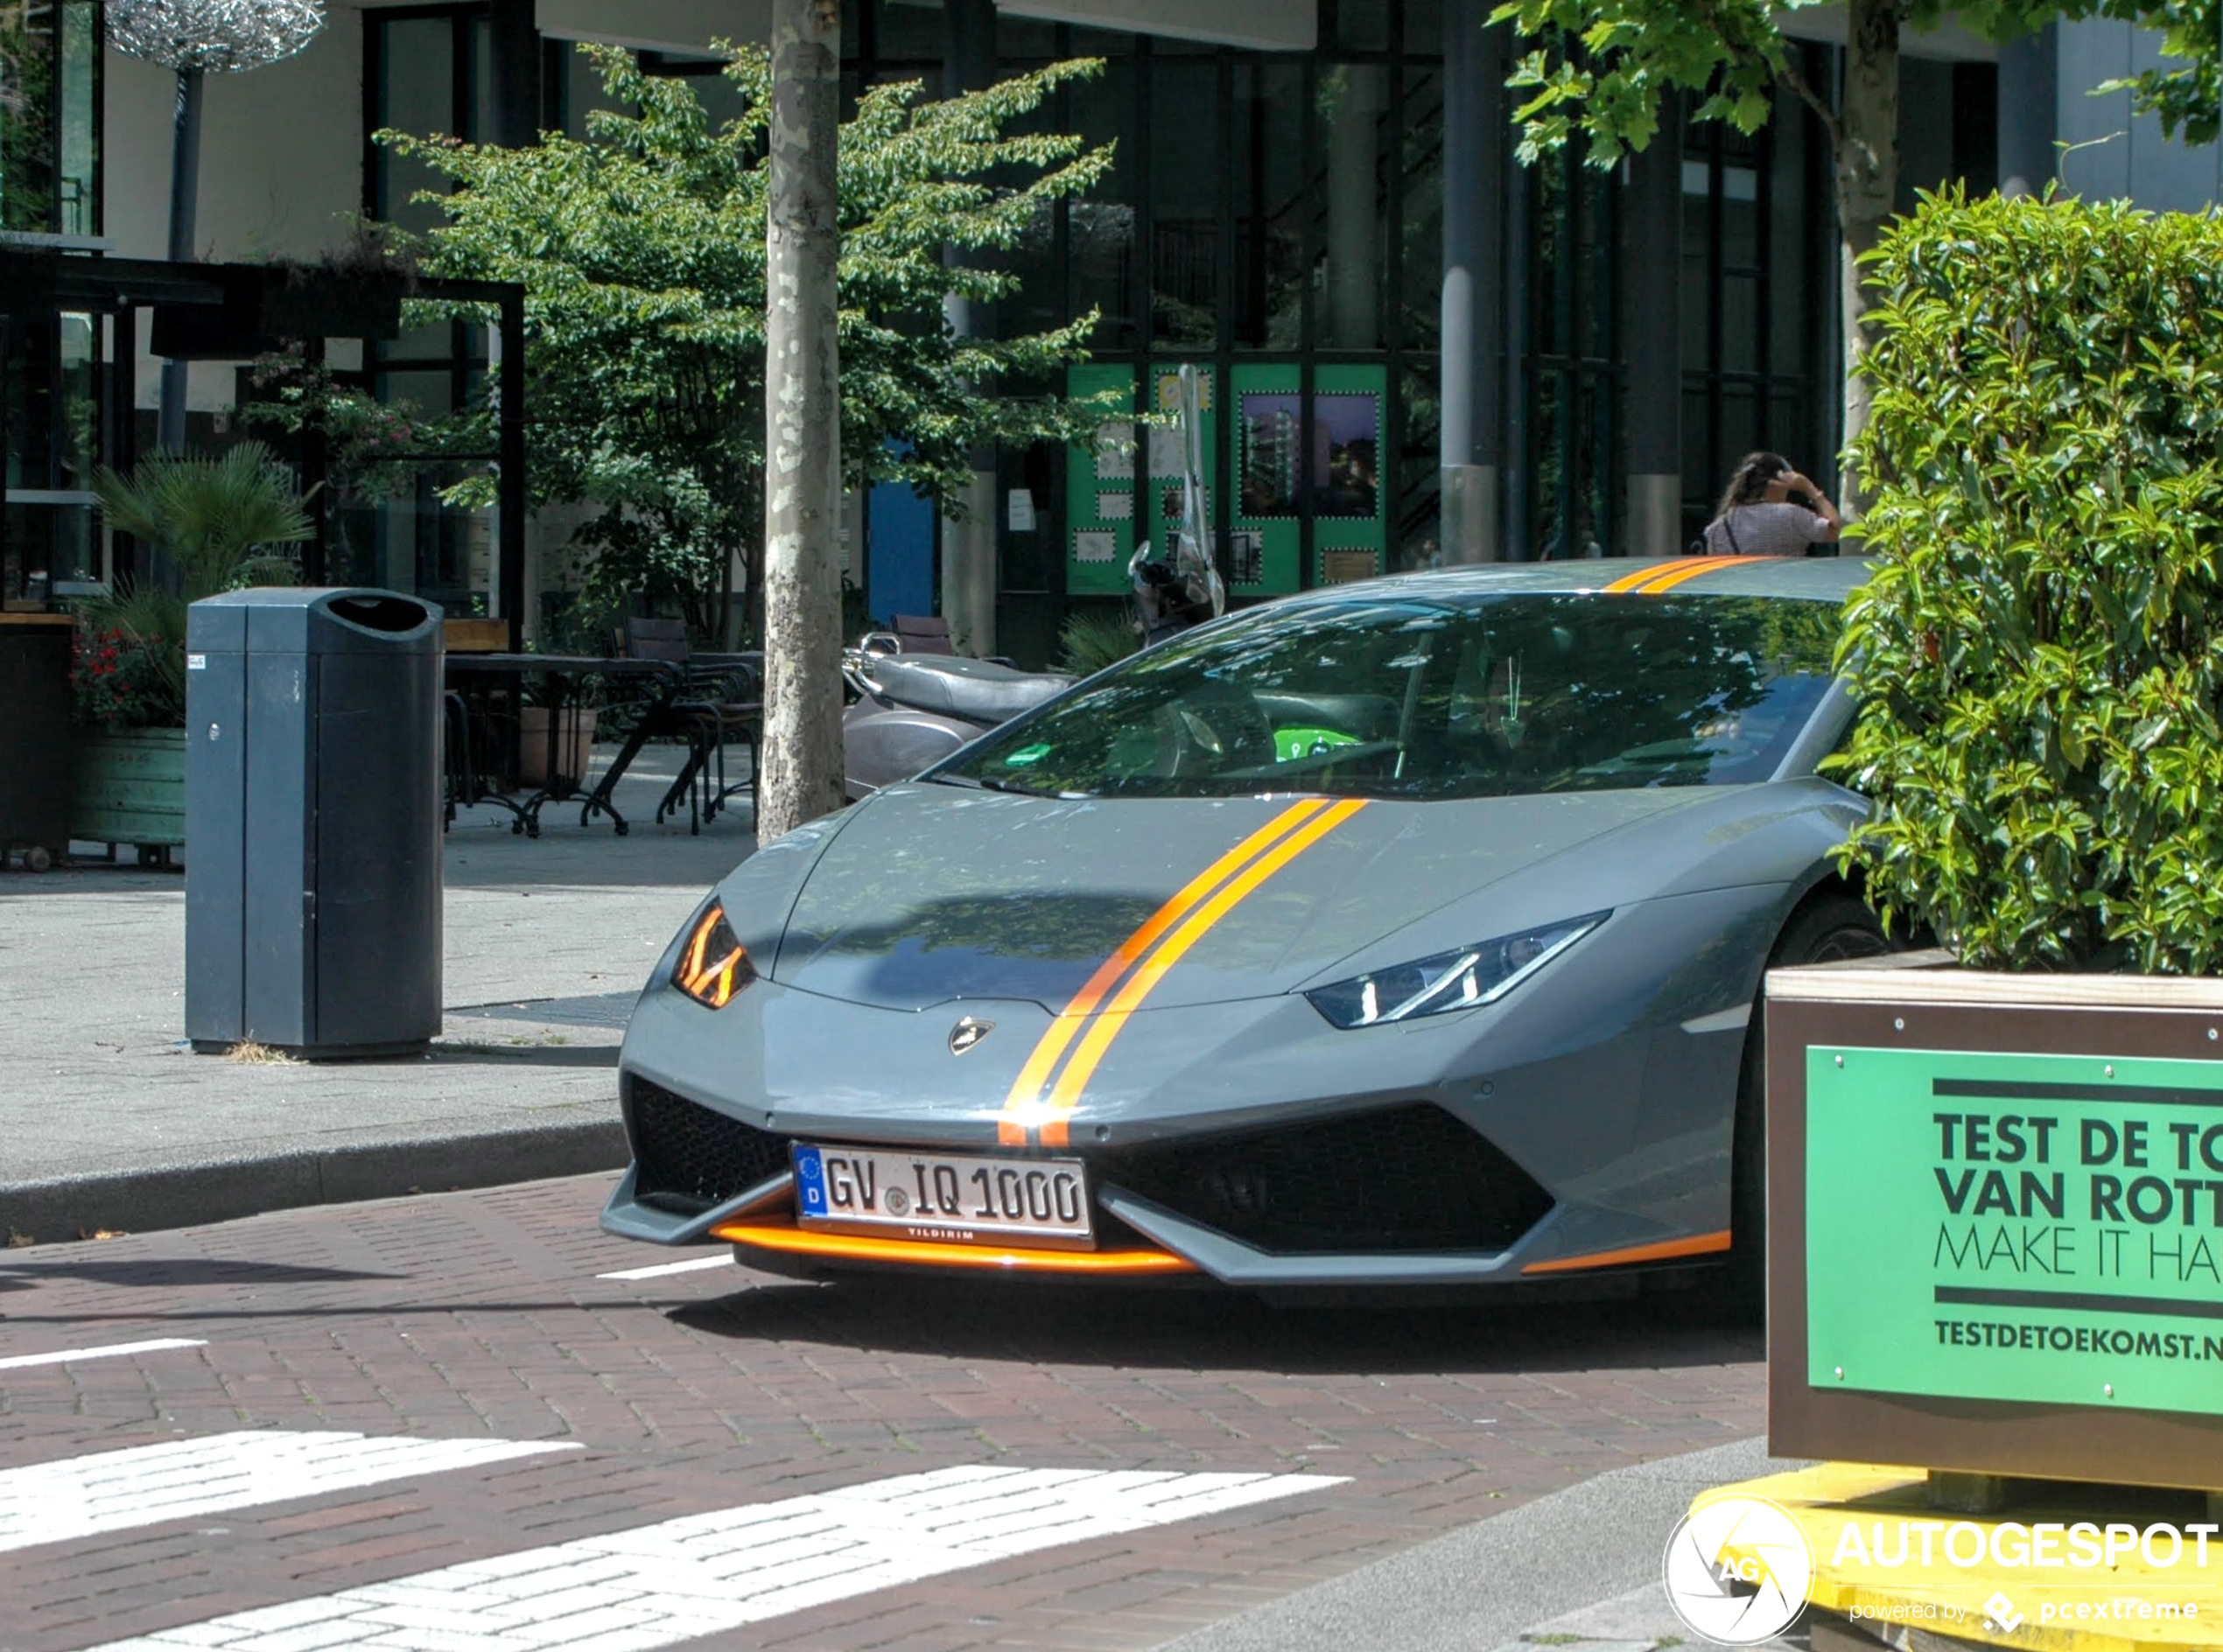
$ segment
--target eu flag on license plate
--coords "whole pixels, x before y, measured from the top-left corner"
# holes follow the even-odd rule
[[[827,1200],[822,1158],[819,1148],[797,1144],[791,1147],[800,1207],[805,1214],[823,1215],[827,1213]]]

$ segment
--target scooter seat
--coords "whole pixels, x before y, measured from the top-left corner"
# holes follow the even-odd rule
[[[1030,674],[986,662],[960,656],[899,655],[876,658],[871,667],[873,682],[884,697],[918,710],[985,725],[999,724],[1022,713],[1070,686],[1073,678],[1061,674]]]

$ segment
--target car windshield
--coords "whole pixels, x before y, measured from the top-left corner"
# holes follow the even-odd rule
[[[1557,593],[1508,595],[1454,605],[1385,598],[1278,606],[1169,643],[1112,671],[1080,693],[1009,724],[927,778],[1061,796],[1227,796],[1282,790],[1421,800],[1761,781],[1771,777],[1828,689],[1838,610],[1829,603],[1730,597],[1648,598]]]

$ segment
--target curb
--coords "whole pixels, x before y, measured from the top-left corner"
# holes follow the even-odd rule
[[[475,1135],[361,1144],[146,1170],[0,1185],[0,1233],[27,1236],[40,1243],[80,1238],[104,1229],[136,1233],[216,1223],[283,1209],[397,1197],[623,1170],[631,1157],[621,1123],[607,1119]]]
[[[1569,1652],[1649,1652],[1670,1641],[1694,1642],[1673,1618],[1659,1582],[1666,1538],[1696,1493],[1778,1466],[1766,1456],[1764,1438],[1756,1437],[1612,1468],[1162,1643],[1159,1652],[1349,1652],[1351,1648],[1395,1648],[1399,1652],[1536,1652],[1553,1645]]]

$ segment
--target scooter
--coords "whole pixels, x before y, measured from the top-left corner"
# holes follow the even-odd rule
[[[1028,673],[1001,663],[958,656],[899,653],[894,636],[872,633],[844,654],[843,675],[854,698],[844,714],[845,790],[852,802],[919,773],[996,726],[1047,700],[1072,684],[1072,676],[1059,673]]]

